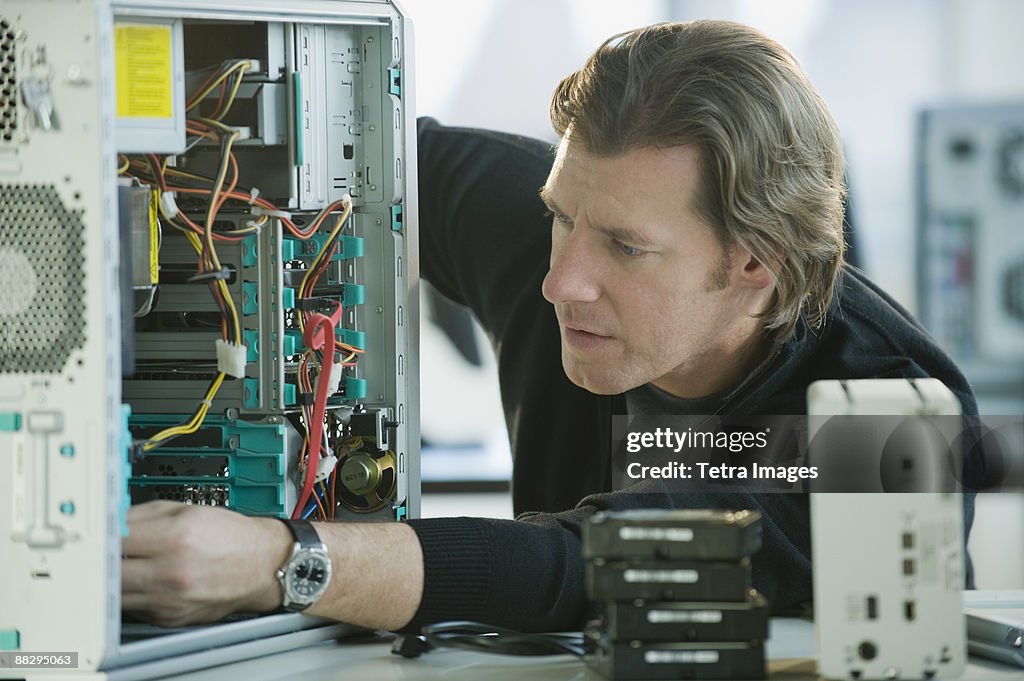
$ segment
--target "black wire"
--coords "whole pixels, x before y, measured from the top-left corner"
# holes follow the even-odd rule
[[[437,647],[451,647],[489,653],[522,656],[571,655],[582,657],[584,653],[583,635],[579,633],[560,633],[532,634],[470,621],[450,621],[422,627],[422,637],[399,637],[393,646],[393,653],[408,657],[416,657]]]

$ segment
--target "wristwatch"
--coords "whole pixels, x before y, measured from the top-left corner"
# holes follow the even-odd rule
[[[283,589],[283,607],[288,610],[299,612],[304,610],[317,601],[326,591],[331,579],[332,571],[332,564],[326,547],[310,522],[303,520],[282,519],[291,532],[295,540],[291,554],[284,564],[277,570],[276,575]]]

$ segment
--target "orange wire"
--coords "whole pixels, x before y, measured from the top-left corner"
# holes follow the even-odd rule
[[[326,521],[328,518],[326,511],[320,500],[320,496],[316,494],[316,492],[314,489],[313,497],[315,500],[321,514],[321,518]],[[322,482],[320,487],[323,487]]]
[[[337,505],[335,495],[335,485],[337,473],[337,468],[338,462],[336,462],[335,467],[331,474],[330,479],[331,484],[330,485],[331,511],[330,517],[331,521],[335,521],[335,514]]]

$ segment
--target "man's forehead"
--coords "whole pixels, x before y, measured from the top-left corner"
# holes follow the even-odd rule
[[[631,195],[660,203],[665,199],[679,207],[691,210],[699,182],[700,157],[698,149],[693,145],[679,145],[668,147],[634,147],[615,154],[598,154],[590,151],[581,143],[566,136],[559,142],[550,174],[541,190],[541,196],[549,205],[558,203],[562,195],[583,190],[627,198]]]

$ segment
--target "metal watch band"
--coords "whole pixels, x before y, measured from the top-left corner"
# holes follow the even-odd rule
[[[324,545],[311,522],[304,520],[282,519],[291,532],[296,542],[298,542],[301,548],[318,548]]]

